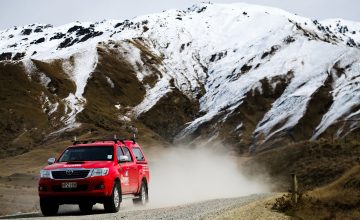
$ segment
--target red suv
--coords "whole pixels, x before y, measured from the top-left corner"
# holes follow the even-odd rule
[[[83,141],[77,141],[71,146],[66,149],[58,159],[52,158],[48,160],[49,166],[46,166],[40,173],[40,177],[38,189],[40,200],[40,207],[44,216],[56,215],[60,204],[78,204],[81,211],[85,213],[91,212],[92,208],[95,203],[102,203],[107,212],[118,212],[123,197],[132,198],[134,203],[144,205],[148,202],[149,170],[146,158],[140,146],[133,140],[129,140],[111,139],[112,140]]]

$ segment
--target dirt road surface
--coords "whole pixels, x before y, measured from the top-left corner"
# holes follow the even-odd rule
[[[272,195],[270,194],[257,194],[243,197],[223,199],[218,199],[200,202],[177,206],[161,208],[150,208],[152,207],[138,208],[134,207],[129,200],[122,203],[121,210],[117,213],[111,214],[105,213],[98,204],[94,209],[93,214],[89,215],[82,215],[76,206],[61,206],[59,212],[59,216],[53,217],[44,217],[39,213],[34,213],[22,214],[4,217],[1,217],[0,219],[50,219],[54,220],[69,219],[84,219],[88,220],[95,219],[135,219],[139,220],[144,219],[215,219],[220,217],[218,216],[226,216],[234,210],[236,210],[242,207],[246,207],[254,203],[258,203],[260,201],[267,201]],[[243,215],[241,219],[255,219],[254,213],[248,212]],[[263,204],[259,205],[263,207]]]

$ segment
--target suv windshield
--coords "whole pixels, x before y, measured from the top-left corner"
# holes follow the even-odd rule
[[[113,147],[111,146],[91,146],[87,147],[71,147],[65,150],[65,151],[61,157],[60,156],[59,162],[83,161],[109,161],[113,160]]]

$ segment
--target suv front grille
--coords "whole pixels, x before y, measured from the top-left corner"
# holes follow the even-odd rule
[[[86,178],[88,175],[90,171],[91,170],[62,170],[60,171],[52,171],[52,177],[55,179],[79,179]]]

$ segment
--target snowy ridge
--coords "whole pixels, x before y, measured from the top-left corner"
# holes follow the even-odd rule
[[[147,87],[145,99],[133,109],[135,118],[154,107],[158,100],[176,87],[188,97],[199,102],[202,115],[188,123],[186,128],[179,133],[178,138],[191,134],[203,124],[212,120],[215,116],[222,115],[221,121],[225,123],[227,119],[242,103],[247,94],[255,89],[262,90],[260,81],[266,79],[270,81],[279,77],[288,77],[290,81],[282,95],[275,101],[254,130],[254,136],[262,134],[266,137],[265,141],[280,132],[294,127],[307,111],[308,104],[314,94],[331,76],[333,80],[332,91],[333,102],[314,132],[313,138],[319,137],[327,128],[341,119],[359,117],[360,111],[352,112],[360,103],[360,49],[360,23],[338,19],[319,21],[304,18],[276,8],[239,3],[235,4],[198,4],[184,11],[172,10],[157,14],[147,15],[124,21],[108,20],[95,23],[86,22],[82,23],[77,22],[57,27],[49,25],[31,25],[11,28],[0,32],[0,62],[13,62],[22,61],[30,74],[32,70],[31,59],[47,61],[54,59],[64,60],[63,68],[76,85],[76,92],[65,99],[68,109],[67,116],[63,118],[68,128],[77,126],[75,116],[83,110],[86,102],[83,96],[85,86],[98,61],[97,52],[98,43],[112,41],[123,42],[120,51],[126,51],[126,61],[137,70],[136,75],[141,82],[145,76],[151,75],[151,71],[136,67],[144,64],[141,58],[139,49],[124,41],[141,38],[149,51],[164,58],[156,67],[162,74],[153,87]],[[334,71],[336,64],[344,69],[344,74],[338,76]],[[69,61],[70,56],[74,56],[74,64]],[[277,83],[275,79],[271,85],[274,89]],[[111,87],[110,77],[108,81]]]
[[[339,61],[338,65],[345,67],[347,67],[343,75],[337,77],[336,73],[332,72],[332,76],[336,79],[333,85],[334,90],[332,94],[334,101],[328,112],[324,115],[323,119],[319,125],[316,129],[316,133],[314,134],[313,139],[315,139],[331,125],[331,123],[335,122],[347,114],[347,117],[343,119],[344,121],[352,119],[352,117],[360,115],[360,111],[352,113],[351,110],[359,105],[360,99],[360,51],[350,51],[344,53],[342,59],[337,60]]]

